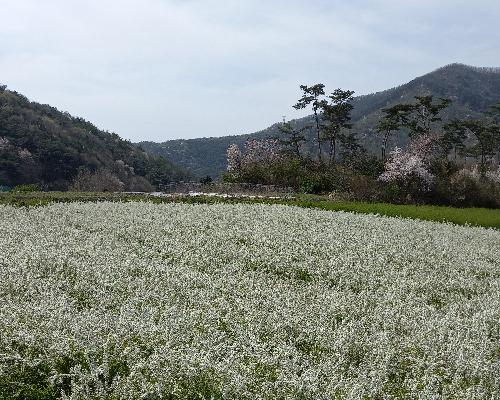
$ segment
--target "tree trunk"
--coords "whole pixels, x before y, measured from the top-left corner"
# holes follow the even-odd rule
[[[298,141],[295,141],[295,149],[296,155],[298,159],[301,159],[300,152],[300,146]]]
[[[334,149],[333,139],[331,138],[330,137],[330,141],[329,156],[329,164],[332,164]]]
[[[317,136],[318,146],[318,159],[321,164],[322,162],[322,156],[321,139],[320,128],[319,117],[316,110],[314,111],[316,123]]]
[[[331,147],[330,162],[331,164],[336,162],[336,137],[334,136],[331,140]]]
[[[386,152],[387,146],[389,135],[387,132],[384,136],[382,151],[382,158],[385,163],[386,160]]]

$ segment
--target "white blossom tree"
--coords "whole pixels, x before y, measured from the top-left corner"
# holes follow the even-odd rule
[[[261,140],[251,139],[245,143],[245,151],[242,157],[242,167],[257,164],[269,164],[278,161],[282,159],[282,150],[279,141],[275,139],[265,139]]]
[[[236,144],[232,144],[228,147],[227,152],[227,170],[232,172],[240,170],[241,166],[242,153],[238,145]]]
[[[429,171],[429,165],[435,155],[437,144],[437,135],[428,135],[422,135],[415,139],[410,145],[407,150],[403,150],[397,147],[391,152],[388,160],[385,165],[385,171],[379,176],[379,180],[383,182],[395,182],[405,184],[410,180],[415,181],[415,179],[421,183],[421,189],[427,190],[435,177]]]

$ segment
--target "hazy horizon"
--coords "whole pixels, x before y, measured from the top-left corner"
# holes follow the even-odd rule
[[[291,106],[300,95],[299,85],[322,82],[330,91],[338,87],[355,90],[358,96],[397,86],[445,65],[456,62],[482,67],[499,67],[500,62],[498,21],[500,17],[500,4],[486,0],[474,2],[445,0],[437,4],[430,0],[399,2],[385,0],[348,2],[317,0],[276,0],[271,5],[261,0],[243,0],[228,5],[214,0],[142,0],[75,1],[49,0],[42,3],[35,0],[4,0],[2,6],[3,22],[0,28],[0,82],[38,102],[52,105],[135,142],[146,140],[161,142],[169,139],[220,136],[249,133],[263,129],[280,120],[284,114],[291,120],[309,113],[294,111]]]

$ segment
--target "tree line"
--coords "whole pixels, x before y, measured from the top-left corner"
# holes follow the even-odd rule
[[[279,135],[269,139],[248,141],[243,150],[234,145],[228,148],[228,172],[223,176],[226,181],[286,185],[305,192],[335,192],[361,200],[381,200],[399,202],[419,202],[461,205],[500,206],[500,169],[498,165],[498,155],[500,151],[500,105],[493,105],[478,118],[457,118],[444,122],[442,114],[451,104],[451,100],[427,95],[416,96],[412,102],[397,104],[383,109],[375,130],[364,135],[377,135],[381,142],[380,153],[370,154],[359,139],[359,133],[354,131],[351,121],[351,113],[353,109],[354,91],[337,89],[327,95],[324,84],[316,84],[311,86],[301,85],[301,96],[292,108],[312,110],[311,124],[299,126],[292,121],[284,121],[279,126]],[[403,149],[392,145],[394,137],[403,138],[408,145]]]
[[[31,102],[23,95],[7,89],[5,85],[0,85],[0,188],[5,190],[19,185],[36,184],[40,189],[59,190],[66,190],[75,184],[83,190],[93,190],[97,187],[111,191],[117,188],[133,191],[147,191],[172,182],[191,178],[191,174],[164,158],[152,155],[129,142],[120,138],[117,134],[101,130],[82,118],[74,117],[51,106]],[[83,187],[83,182],[92,182]]]

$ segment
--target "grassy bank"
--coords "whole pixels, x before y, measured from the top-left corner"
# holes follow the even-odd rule
[[[473,225],[500,229],[500,209],[471,208],[458,208],[441,206],[423,205],[404,205],[384,203],[348,202],[341,202],[331,201],[319,198],[313,198],[304,197],[288,202],[300,206],[305,207],[318,208],[331,211],[346,211],[351,212],[377,214],[381,215],[442,222],[449,222],[460,225]]]
[[[231,203],[235,202],[280,204],[333,211],[342,211],[398,217],[443,222],[449,222],[460,225],[470,225],[495,228],[500,229],[500,209],[470,208],[457,208],[440,206],[420,205],[402,205],[383,203],[349,202],[343,201],[332,201],[325,197],[300,195],[295,198],[271,199],[223,198],[204,196],[191,197],[187,196],[171,197],[152,197],[141,194],[101,193],[49,192],[36,192],[34,193],[0,193],[0,204],[7,204],[19,206],[41,206],[56,202],[74,202],[119,201],[123,202],[132,201],[150,201],[156,203],[178,202],[193,203]]]

